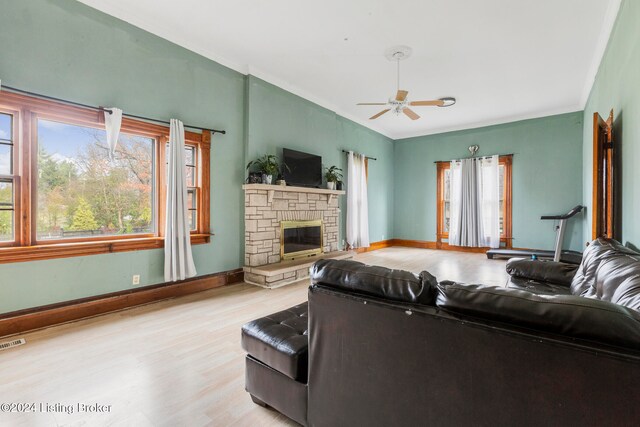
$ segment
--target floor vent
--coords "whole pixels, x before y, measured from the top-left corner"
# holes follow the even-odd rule
[[[27,344],[26,343],[25,339],[21,338],[13,341],[3,342],[5,343],[0,343],[0,351],[4,350],[21,345]]]

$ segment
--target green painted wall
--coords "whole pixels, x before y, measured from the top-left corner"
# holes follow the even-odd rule
[[[0,6],[0,78],[7,85],[92,105],[116,105],[128,113],[165,119],[179,118],[188,123],[228,130],[226,135],[214,135],[212,142],[211,189],[211,221],[215,236],[210,244],[194,246],[194,255],[198,273],[202,275],[241,267],[243,259],[243,196],[241,188],[245,175],[244,164],[256,154],[288,147],[322,154],[327,164],[347,165],[338,148],[351,148],[382,159],[371,164],[370,181],[375,189],[370,196],[370,208],[380,213],[371,218],[371,240],[387,239],[392,235],[393,145],[389,139],[283,90],[251,77],[247,77],[167,41],[72,0],[32,0],[21,2],[2,0]],[[155,250],[0,265],[0,313],[131,288],[131,275],[141,273],[141,286],[163,282],[163,252]]]
[[[393,141],[388,138],[357,124],[311,102],[292,94],[253,76],[248,76],[248,102],[247,151],[248,159],[253,159],[265,153],[276,154],[281,157],[283,148],[289,148],[322,156],[324,166],[336,165],[342,168],[346,179],[346,155],[340,150],[348,149],[363,153],[379,160],[369,162],[369,189],[370,235],[371,242],[391,238],[393,229]],[[341,224],[341,236],[344,236],[346,208],[346,200],[343,196],[340,201],[343,217]]]
[[[186,123],[227,129],[227,136],[215,135],[212,140],[212,228],[216,234],[211,244],[195,246],[194,253],[198,274],[206,274],[239,267],[243,249],[239,237],[242,232],[241,212],[243,200],[240,188],[243,181],[244,102],[245,76],[187,50],[77,2],[68,0],[31,0],[26,2],[2,1],[0,17],[0,77],[3,84],[93,105],[116,105],[128,113],[166,119],[179,117]],[[155,250],[0,265],[0,313],[9,311],[131,288],[131,275],[141,273],[141,286],[163,281],[163,251]]]
[[[565,212],[582,201],[582,112],[566,114],[474,129],[399,140],[395,142],[395,201],[394,233],[397,238],[436,241],[436,167],[433,161],[448,160],[469,156],[468,146],[476,144],[480,146],[479,155],[507,154],[513,152],[513,246],[519,247],[551,249],[555,241],[555,233],[552,222],[544,222],[539,219],[541,215]],[[579,221],[572,221],[566,233],[566,248],[581,250],[582,230]]]
[[[584,221],[584,239],[589,241],[591,237],[592,163],[593,112],[598,112],[606,120],[610,110],[614,110],[615,117],[614,128],[615,142],[621,155],[622,217],[622,241],[640,247],[640,225],[636,216],[640,209],[640,169],[638,165],[640,157],[640,84],[640,10],[640,3],[636,0],[623,0],[610,38],[584,111],[583,166],[584,194],[583,199],[589,210]]]

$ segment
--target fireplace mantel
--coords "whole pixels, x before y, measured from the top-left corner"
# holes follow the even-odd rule
[[[272,185],[262,184],[246,184],[242,186],[243,190],[266,190],[268,193],[268,200],[270,204],[272,202],[275,191],[281,191],[303,193],[307,193],[324,194],[329,195],[329,201],[331,201],[335,195],[344,195],[346,192],[342,190],[334,190],[314,188],[293,186]]]
[[[265,287],[273,288],[297,281],[308,276],[308,268],[316,259],[327,258],[348,257],[352,255],[339,249],[339,223],[340,217],[339,196],[344,195],[346,191],[289,186],[258,184],[246,184],[242,186],[245,194],[245,264],[244,269],[246,282]],[[283,261],[281,251],[281,222],[286,221],[322,221],[322,253],[301,260],[302,264],[295,263],[295,269],[291,268],[290,261]]]

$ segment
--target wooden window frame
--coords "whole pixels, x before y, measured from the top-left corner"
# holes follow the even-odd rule
[[[499,156],[499,164],[505,166],[504,175],[504,197],[503,201],[504,221],[503,233],[501,234],[500,241],[507,248],[512,248],[512,186],[512,156]],[[443,240],[449,240],[449,233],[444,230],[444,187],[445,183],[444,176],[445,171],[450,169],[450,162],[437,162],[437,181],[436,202],[437,212],[436,216],[437,224],[437,231],[436,235],[437,239],[436,246],[439,249],[443,247]]]
[[[137,250],[156,249],[164,247],[166,168],[158,166],[166,163],[165,146],[169,139],[169,127],[123,117],[121,132],[147,137],[154,138],[155,174],[155,233],[120,236],[107,236],[96,238],[75,238],[46,241],[36,241],[37,171],[37,120],[42,119],[95,128],[104,128],[104,117],[102,111],[74,106],[44,99],[7,92],[0,92],[0,111],[12,111],[14,128],[14,200],[15,208],[14,219],[15,241],[0,243],[0,263],[48,259]],[[196,148],[197,174],[196,202],[199,209],[196,230],[191,232],[191,244],[201,244],[210,242],[210,150],[211,132],[198,133],[185,131],[185,144]]]

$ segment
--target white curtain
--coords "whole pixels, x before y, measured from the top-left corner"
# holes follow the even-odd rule
[[[347,194],[347,213],[346,238],[349,248],[369,247],[368,212],[366,156],[349,151],[348,155]]]
[[[109,151],[109,156],[111,160],[115,154],[116,149],[120,132],[122,119],[122,110],[117,108],[112,107],[105,109],[104,113],[105,119],[106,141]]]
[[[190,238],[190,232],[187,213],[187,193],[185,171],[185,147],[183,122],[171,118],[168,157],[165,238],[165,264],[164,275],[166,281],[173,281],[182,280],[197,275],[193,259]]]
[[[450,213],[449,236],[449,245],[460,245],[461,238],[460,235],[460,223],[462,188],[461,181],[462,163],[459,161],[452,161],[450,165]]]
[[[482,158],[480,163],[481,181],[481,192],[482,213],[484,236],[485,242],[484,246],[488,246],[492,248],[498,248],[500,245],[500,219],[501,209],[499,191],[500,186],[499,169],[499,156],[495,156]]]
[[[499,177],[499,159],[496,155],[488,158],[472,158],[451,162],[450,188],[451,194],[449,244],[455,246],[478,247],[500,247],[500,222]]]

